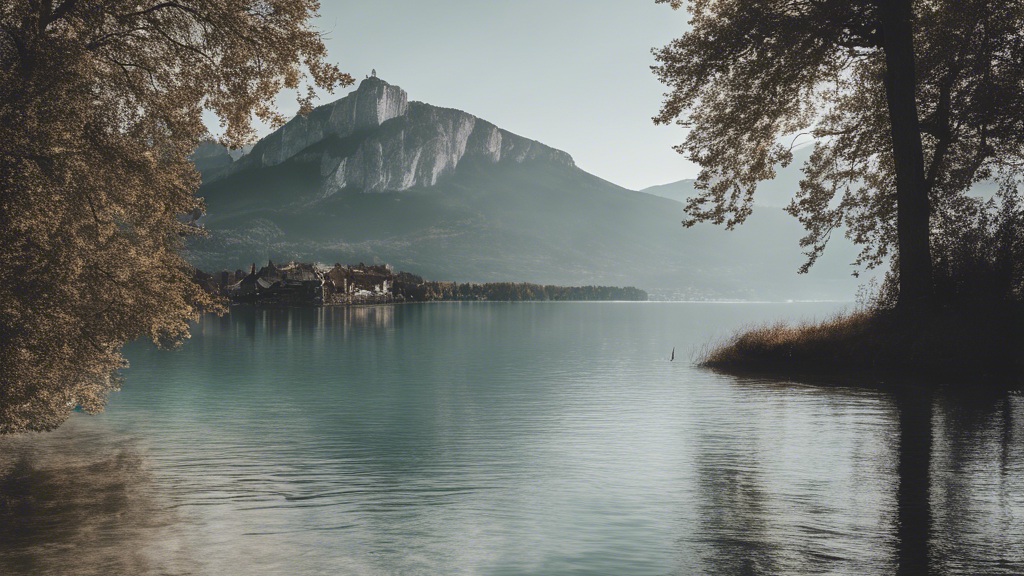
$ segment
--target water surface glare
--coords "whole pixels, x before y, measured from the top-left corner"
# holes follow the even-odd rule
[[[139,342],[128,347],[127,382],[102,416],[76,415],[57,432],[0,439],[0,573],[23,575],[110,574],[348,574],[543,575],[1024,573],[1024,398],[1014,392],[971,398],[942,394],[904,394],[721,375],[692,367],[687,359],[698,346],[743,324],[781,318],[823,319],[841,304],[565,303],[447,303],[385,307],[271,310],[233,308],[228,317],[204,317],[182,350],[167,352]]]

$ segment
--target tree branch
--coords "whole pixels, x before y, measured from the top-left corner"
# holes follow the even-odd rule
[[[159,26],[154,25],[153,28],[156,31],[168,41],[180,48],[198,55],[201,56],[207,60],[212,64],[216,65],[217,63],[213,57],[199,49],[193,46],[182,43],[174,39]]]
[[[935,122],[934,134],[939,139],[925,178],[926,191],[930,192],[933,188],[953,140],[953,133],[949,126],[950,118],[951,90],[956,75],[951,72],[947,80],[940,87],[939,103],[931,120]]]
[[[180,4],[176,2],[165,2],[146,9],[126,14],[121,16],[123,18],[130,18],[147,15],[167,8],[174,8],[199,17],[199,13],[196,10]]]

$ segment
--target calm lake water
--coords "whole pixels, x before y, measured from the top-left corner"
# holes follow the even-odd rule
[[[916,391],[910,394],[727,376],[694,368],[687,361],[694,348],[745,323],[781,318],[824,318],[841,304],[552,303],[440,303],[389,307],[273,310],[233,309],[226,318],[205,317],[182,350],[167,353],[139,343],[128,347],[127,383],[102,416],[76,414],[58,432],[0,439],[0,573],[21,575],[110,574],[282,575],[839,574],[1007,574],[1024,572],[1024,397],[1013,393],[965,397]]]

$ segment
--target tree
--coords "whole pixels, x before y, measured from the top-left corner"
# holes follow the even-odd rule
[[[789,211],[801,221],[808,233],[801,241],[808,259],[800,271],[805,273],[825,248],[833,232],[845,227],[847,236],[863,248],[855,264],[873,269],[891,255],[897,260],[900,307],[916,309],[928,304],[932,295],[930,236],[935,215],[959,211],[972,184],[995,178],[1005,189],[1016,189],[1024,162],[1024,2],[1015,0],[695,0],[689,4],[692,30],[656,52],[656,75],[671,88],[655,123],[677,122],[692,129],[677,150],[701,166],[696,195],[686,205],[688,227],[704,220],[734,228],[750,214],[758,181],[774,178],[775,166],[792,162],[792,148],[781,139],[810,134],[817,142]],[[683,0],[655,0],[680,9]]]
[[[200,178],[187,157],[208,133],[201,119],[205,108],[220,117],[224,144],[237,147],[254,139],[253,116],[279,125],[283,120],[272,103],[282,88],[296,89],[311,79],[299,103],[308,111],[315,85],[325,89],[352,84],[352,79],[327,62],[321,34],[309,25],[319,6],[315,0],[4,0],[0,2],[0,363],[0,434],[56,428],[77,404],[91,413],[102,409],[108,392],[118,386],[117,370],[126,365],[120,351],[123,344],[145,335],[163,346],[174,346],[188,336],[189,321],[216,304],[191,281],[192,270],[179,254],[184,238],[201,232],[180,215],[202,214],[202,200],[195,197]]]

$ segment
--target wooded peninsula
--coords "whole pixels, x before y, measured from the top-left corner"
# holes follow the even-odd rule
[[[269,260],[267,266],[257,269],[253,263],[247,273],[240,268],[233,272],[226,270],[211,274],[196,270],[194,280],[209,293],[223,297],[234,303],[268,306],[376,304],[388,303],[443,301],[646,301],[649,295],[643,290],[633,287],[581,286],[562,286],[507,282],[477,283],[463,283],[425,280],[420,276],[406,272],[395,272],[391,266],[384,264],[335,265],[329,269],[310,263],[291,263],[278,266]]]

